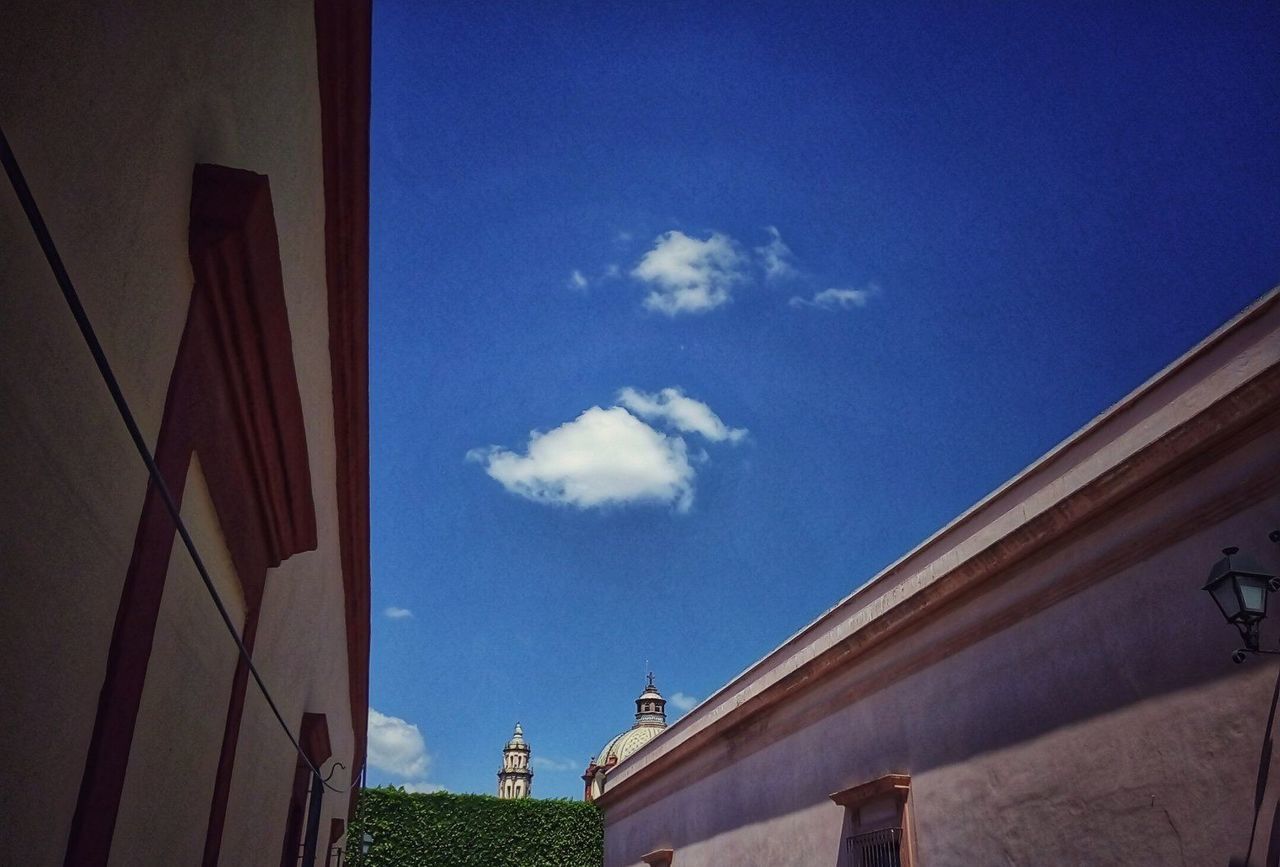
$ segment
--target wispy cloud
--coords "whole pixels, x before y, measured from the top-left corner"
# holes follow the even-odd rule
[[[384,616],[393,620],[408,619],[413,617],[413,613],[410,609],[390,606],[384,609]]]
[[[830,288],[817,293],[810,299],[797,296],[790,298],[789,305],[797,308],[806,307],[828,310],[845,310],[865,307],[871,298],[879,293],[879,288],[873,284],[863,288]]]
[[[646,308],[673,317],[683,314],[705,313],[731,301],[731,288],[745,278],[745,261],[733,240],[725,234],[713,233],[703,241],[676,230],[671,230],[656,238],[653,248],[646,253],[631,272],[631,276],[651,287],[643,303]]]
[[[648,420],[659,419],[678,430],[687,433],[697,433],[714,442],[726,441],[737,442],[747,436],[747,429],[730,429],[705,403],[686,396],[680,388],[666,388],[655,394],[650,394],[628,387],[620,390],[616,398],[618,403],[640,417]]]
[[[686,712],[696,706],[699,700],[695,697],[678,691],[669,698],[670,703],[682,711]]]
[[[540,756],[535,756],[530,759],[530,766],[535,770],[540,770],[550,772],[576,772],[580,770],[582,766],[578,763],[572,760],[567,759],[561,760]]]
[[[679,389],[665,389],[653,396],[629,387],[618,392],[618,405],[606,408],[593,406],[574,419],[546,432],[532,431],[523,453],[498,445],[469,450],[467,460],[480,463],[488,474],[511,493],[536,502],[587,509],[614,505],[646,503],[672,506],[677,512],[686,512],[693,506],[695,471],[685,439],[677,434],[666,434],[642,420],[645,416],[664,426],[686,433],[698,433],[713,442],[737,441],[747,434],[745,429],[730,429],[706,404],[688,397]]]
[[[369,707],[368,728],[367,759],[370,766],[404,779],[425,778],[430,762],[423,738],[417,726],[399,718],[385,715]]]
[[[794,254],[776,226],[765,226],[767,241],[745,253],[743,245],[727,234],[712,231],[706,239],[693,237],[675,229],[659,234],[651,248],[628,274],[650,290],[644,300],[644,307],[674,318],[681,315],[706,313],[728,304],[738,290],[766,284],[812,285],[816,280],[796,264]],[[810,297],[796,295],[788,301],[792,307],[808,307],[826,310],[844,310],[864,306],[880,290],[872,284],[864,288],[830,288],[816,292]]]
[[[590,282],[586,276],[578,269],[573,269],[570,275],[568,284],[570,288],[576,291],[584,292],[590,287]]]
[[[760,261],[766,280],[775,281],[782,281],[796,278],[800,273],[793,263],[793,255],[789,246],[783,241],[777,228],[769,225],[766,229],[770,235],[770,239],[765,245],[755,248],[755,252]]]

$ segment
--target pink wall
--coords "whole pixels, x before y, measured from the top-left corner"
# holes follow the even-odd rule
[[[891,772],[909,774],[919,864],[1222,864],[1246,852],[1261,748],[1279,665],[1269,657],[1234,666],[1228,655],[1240,643],[1200,588],[1221,546],[1237,544],[1280,573],[1280,549],[1266,538],[1280,523],[1280,391],[1275,386],[1276,363],[1269,358],[1186,413],[1202,423],[1154,432],[1145,446],[1120,451],[1110,444],[1147,424],[1164,406],[1188,407],[1187,393],[1209,376],[1202,358],[1212,355],[1212,370],[1242,370],[1275,335],[1275,294],[1248,322],[1171,373],[1143,399],[1101,422],[1088,451],[1111,459],[1098,478],[1140,477],[1139,463],[1164,460],[1157,474],[1093,513],[1063,498],[1064,519],[1015,558],[989,561],[984,577],[955,595],[925,595],[908,623],[870,635],[877,619],[839,636],[840,661],[819,667],[805,647],[829,628],[830,614],[734,682],[614,772],[606,796],[606,865],[638,864],[642,854],[667,845],[675,849],[673,865],[840,864],[845,813],[828,795]],[[1261,865],[1280,781],[1273,771],[1254,860]],[[757,671],[792,667],[773,698],[749,686]],[[989,503],[996,515],[1020,514],[1008,488]],[[1280,625],[1264,623],[1264,636],[1274,644]],[[1253,388],[1249,402],[1230,399],[1241,388]],[[958,574],[968,562],[952,560],[946,570]],[[928,567],[928,544],[913,556]],[[883,580],[874,597],[892,592]]]

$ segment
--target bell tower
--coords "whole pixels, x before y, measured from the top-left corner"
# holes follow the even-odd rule
[[[529,766],[531,750],[524,738],[521,726],[517,721],[512,737],[503,749],[503,765],[498,774],[498,786],[497,797],[504,799],[530,798],[533,773]]]

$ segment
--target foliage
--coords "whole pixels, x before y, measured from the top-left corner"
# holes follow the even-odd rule
[[[600,810],[593,804],[569,800],[501,799],[490,796],[446,793],[415,794],[392,788],[366,788],[360,793],[356,818],[348,832],[348,844],[353,853],[350,863],[361,867],[590,867],[603,863],[603,824]],[[367,856],[358,856],[359,842],[366,831],[375,839]]]

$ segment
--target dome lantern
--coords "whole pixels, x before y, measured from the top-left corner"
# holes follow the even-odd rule
[[[654,673],[649,672],[647,678],[647,684],[641,695],[636,700],[637,711],[635,717],[638,725],[647,725],[666,726],[665,706],[666,702],[654,683]]]

